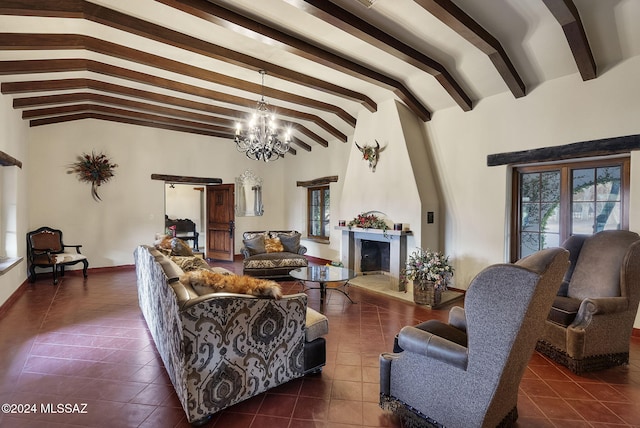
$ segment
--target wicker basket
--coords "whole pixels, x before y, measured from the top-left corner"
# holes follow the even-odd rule
[[[414,280],[413,292],[413,296],[415,304],[424,305],[435,306],[441,303],[442,290],[435,288],[435,284],[430,281],[425,281],[415,282]]]

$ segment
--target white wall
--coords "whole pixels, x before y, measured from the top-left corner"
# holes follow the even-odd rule
[[[596,79],[584,83],[577,74],[543,83],[519,100],[506,93],[479,101],[471,113],[455,108],[435,113],[432,120],[425,124],[406,117],[406,112],[393,101],[380,102],[378,113],[361,112],[354,136],[346,143],[330,141],[328,149],[316,147],[310,153],[298,148],[298,155],[267,164],[246,160],[229,141],[148,128],[89,120],[29,129],[10,106],[10,97],[1,97],[0,119],[9,125],[1,128],[3,150],[24,161],[25,167],[18,175],[19,196],[28,194],[28,201],[18,201],[18,208],[30,229],[46,224],[63,229],[67,243],[82,243],[93,267],[131,264],[133,249],[140,243],[151,242],[155,233],[163,230],[163,182],[150,180],[151,173],[217,177],[230,184],[248,167],[264,180],[265,216],[237,218],[236,253],[241,245],[241,231],[290,228],[306,232],[306,190],[294,183],[337,174],[341,180],[331,184],[333,220],[350,219],[362,211],[381,210],[393,221],[408,223],[412,229],[423,228],[425,206],[434,203],[439,229],[432,235],[418,232],[415,245],[422,245],[423,236],[442,235],[440,249],[450,255],[456,269],[453,286],[463,288],[486,265],[506,261],[509,168],[485,166],[488,154],[567,144],[609,137],[640,134],[640,86],[636,77],[640,74],[640,58],[635,57],[611,67]],[[114,179],[100,188],[102,203],[91,200],[89,187],[65,171],[80,153],[92,151],[105,151],[119,165]],[[640,154],[632,153],[630,230],[640,231],[640,188]],[[388,148],[382,153],[376,173],[371,173],[353,143],[354,139],[363,145],[377,140]],[[332,230],[330,245],[306,242],[311,256],[339,260],[340,235]],[[423,170],[434,171],[434,202],[425,200]],[[10,286],[2,288],[0,299],[15,289],[24,278],[24,269],[15,270]],[[18,238],[28,230],[18,220]],[[419,160],[425,153],[433,156],[433,162]],[[427,140],[423,149],[414,142],[420,138]],[[28,174],[29,192],[21,175]],[[23,151],[28,138],[28,155]]]
[[[21,112],[13,110],[11,97],[0,96],[0,150],[24,163],[22,169],[15,166],[0,167],[2,186],[0,193],[2,200],[2,212],[0,217],[5,234],[1,240],[5,247],[1,251],[2,255],[6,255],[10,257],[25,257],[26,249],[27,217],[27,173],[29,166],[27,155],[28,122],[21,120]],[[0,305],[7,300],[26,279],[26,262],[24,260],[0,277]]]
[[[438,229],[439,207],[439,196],[426,149],[423,124],[401,104],[389,100],[378,104],[378,112],[372,113],[364,110],[359,114],[354,136],[346,143],[331,141],[329,149],[315,147],[310,153],[299,151],[297,157],[288,159],[285,181],[285,203],[288,208],[287,222],[306,236],[306,187],[296,187],[296,181],[307,181],[328,176],[338,175],[338,182],[330,184],[331,198],[330,214],[331,218],[329,244],[305,240],[304,244],[313,256],[337,261],[341,259],[341,231],[335,229],[339,220],[349,221],[362,212],[377,211],[383,213],[390,223],[401,223],[414,234],[408,238],[409,251],[420,245],[438,249],[440,233]],[[382,148],[376,170],[372,172],[353,141],[361,145],[375,145],[376,139]],[[435,211],[436,223],[426,225],[426,211]]]
[[[535,88],[526,97],[515,100],[507,93],[483,100],[470,112],[465,113],[456,108],[438,112],[427,126],[430,141],[434,148],[435,161],[440,167],[443,196],[447,212],[445,226],[445,249],[452,257],[456,270],[455,285],[462,288],[486,265],[507,260],[507,234],[509,182],[509,167],[486,167],[486,157],[490,154],[561,145],[610,137],[640,134],[640,85],[637,77],[640,73],[640,57],[634,57],[611,68],[594,80],[583,82],[577,74],[547,82]],[[630,229],[640,233],[640,152],[632,152],[632,161],[630,201]],[[640,316],[636,321],[636,328],[640,327]]]
[[[28,160],[31,182],[29,200],[33,208],[29,213],[29,228],[47,225],[63,230],[65,242],[83,244],[83,252],[89,259],[91,267],[100,267],[133,264],[132,252],[140,243],[152,243],[155,235],[164,231],[164,182],[150,179],[152,173],[163,174],[221,178],[224,183],[234,183],[236,177],[250,166],[264,179],[265,216],[238,219],[237,230],[241,231],[248,227],[262,228],[266,224],[274,224],[284,227],[282,199],[280,195],[281,176],[277,168],[250,161],[236,151],[232,141],[218,140],[208,137],[94,120],[85,120],[31,129]],[[113,179],[99,188],[100,203],[90,197],[90,185],[77,180],[75,175],[67,173],[68,166],[75,161],[77,156],[91,151],[104,152],[118,165]],[[236,248],[241,240],[236,234]]]
[[[594,80],[583,82],[578,74],[549,81],[535,88],[525,98],[515,99],[507,93],[483,100],[469,113],[454,108],[438,112],[427,126],[430,142],[433,146],[435,161],[440,168],[443,196],[447,211],[445,227],[445,249],[452,257],[456,266],[456,285],[464,287],[481,268],[489,264],[506,261],[507,246],[506,229],[508,207],[506,202],[510,191],[508,166],[487,167],[486,160],[489,154],[530,149],[640,133],[640,121],[636,120],[640,113],[640,88],[637,77],[640,72],[640,57],[635,57],[610,69]],[[637,200],[640,196],[638,165],[633,163],[634,169],[631,179],[631,195],[632,207],[637,207]],[[632,211],[630,229],[640,233],[640,223]]]

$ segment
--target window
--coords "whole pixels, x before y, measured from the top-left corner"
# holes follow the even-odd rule
[[[330,215],[330,195],[329,184],[320,186],[312,187],[307,188],[308,196],[308,220],[307,229],[309,238],[325,241],[329,241],[330,229],[329,231]]]
[[[602,230],[619,229],[628,229],[628,212],[629,170],[630,164],[629,157],[596,161],[538,166],[519,167],[514,169],[513,190],[511,259],[513,261],[544,248],[558,246],[572,234],[592,234]]]

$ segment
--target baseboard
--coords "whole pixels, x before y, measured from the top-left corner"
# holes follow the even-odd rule
[[[24,281],[9,297],[0,307],[0,319],[2,319],[6,313],[17,301],[24,293],[26,291],[29,284],[26,278]]]

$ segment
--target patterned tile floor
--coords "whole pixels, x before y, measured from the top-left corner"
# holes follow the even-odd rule
[[[138,309],[133,268],[93,271],[85,282],[81,276],[70,272],[55,288],[45,276],[27,290],[0,319],[0,403],[36,406],[37,414],[0,414],[0,427],[184,427],[188,425]],[[327,362],[322,374],[298,379],[225,410],[214,417],[207,427],[307,428],[400,427],[402,423],[378,408],[378,354],[392,348],[393,337],[401,327],[429,319],[446,319],[448,309],[432,310],[353,287],[350,294],[358,304],[351,304],[341,293],[329,292],[324,310],[330,321]],[[630,365],[579,378],[536,353],[531,360],[520,387],[518,427],[640,427],[640,339],[633,338]],[[71,405],[57,413],[42,413],[40,403]],[[309,306],[320,309],[318,290],[308,290]],[[299,284],[284,281],[283,290],[288,293],[300,291]],[[237,262],[222,265],[237,272],[241,269]]]

